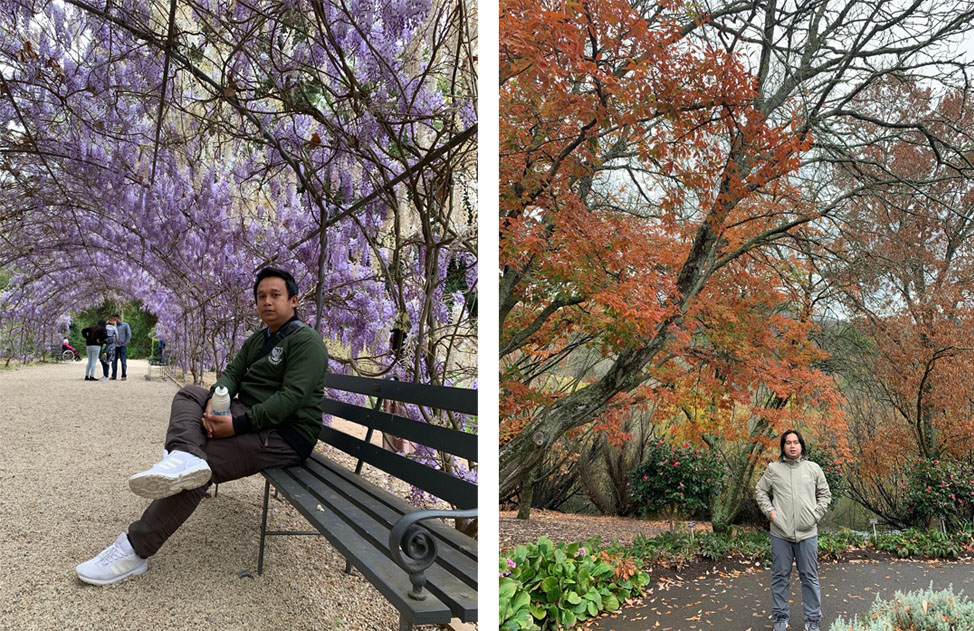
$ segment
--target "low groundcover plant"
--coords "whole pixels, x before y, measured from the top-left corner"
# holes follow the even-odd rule
[[[953,591],[952,587],[945,590],[934,592],[932,588],[906,593],[896,592],[892,599],[883,601],[878,598],[871,608],[865,615],[850,622],[840,618],[833,622],[829,631],[969,631],[974,629],[974,603]]]
[[[614,611],[627,599],[640,593],[648,581],[648,575],[640,570],[632,558],[624,554],[600,550],[597,539],[572,544],[560,543],[555,545],[547,537],[541,537],[537,544],[518,545],[508,556],[501,555],[499,565],[500,631],[536,631],[571,627],[604,611]]]

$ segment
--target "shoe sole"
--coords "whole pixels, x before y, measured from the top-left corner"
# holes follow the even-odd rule
[[[137,495],[151,499],[160,499],[174,495],[184,490],[195,489],[205,485],[210,480],[212,473],[208,466],[173,476],[168,476],[163,474],[147,472],[133,475],[129,480],[130,490]]]
[[[128,578],[142,574],[146,572],[148,568],[148,564],[147,562],[125,573],[113,578],[101,580],[84,576],[76,571],[77,576],[82,581],[94,585],[110,585]]]

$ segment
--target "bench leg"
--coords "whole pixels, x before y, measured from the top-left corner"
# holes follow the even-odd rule
[[[406,620],[405,616],[401,615],[399,621],[399,631],[411,631],[413,626],[410,621]]]
[[[345,571],[346,574],[352,574],[352,565],[350,561],[346,560],[346,564]]]
[[[269,490],[270,484],[269,480],[265,480],[265,491],[263,501],[263,510],[260,537],[260,541],[258,563],[258,577],[262,574],[263,559],[266,533],[266,525],[268,509]]]

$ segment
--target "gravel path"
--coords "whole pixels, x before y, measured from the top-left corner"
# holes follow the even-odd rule
[[[256,574],[263,481],[260,475],[222,485],[216,498],[207,498],[185,524],[150,561],[147,573],[108,587],[91,586],[77,579],[73,567],[107,547],[149,503],[128,491],[127,476],[151,466],[161,455],[171,399],[177,387],[169,380],[146,381],[147,362],[130,359],[128,381],[84,382],[83,362],[35,365],[0,372],[0,629],[157,629],[364,630],[398,628],[398,613],[359,575],[346,576],[342,557],[323,539],[312,537],[272,537],[267,544],[263,577]],[[306,529],[304,519],[285,502],[271,502],[269,529]]]

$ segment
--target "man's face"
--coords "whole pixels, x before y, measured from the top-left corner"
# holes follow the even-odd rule
[[[790,433],[785,436],[784,449],[785,453],[788,458],[793,459],[798,458],[801,453],[801,445],[797,435],[793,433]]]
[[[297,295],[289,298],[286,283],[281,277],[267,277],[258,284],[256,300],[258,315],[271,331],[275,331],[293,317],[298,300]]]

